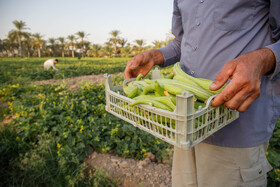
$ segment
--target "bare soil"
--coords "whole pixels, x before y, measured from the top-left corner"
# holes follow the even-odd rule
[[[90,168],[101,168],[105,170],[108,174],[117,180],[117,185],[123,187],[171,187],[171,164],[167,164],[159,163],[154,161],[154,155],[150,153],[148,155],[143,161],[139,161],[132,159],[125,158],[118,156],[112,154],[104,153],[93,152],[85,161]]]
[[[68,87],[72,90],[76,90],[79,88],[79,84],[84,81],[85,82],[90,82],[93,84],[99,84],[104,82],[104,75],[102,74],[97,75],[91,74],[93,75],[89,75],[74,77],[63,79],[52,79],[39,81],[35,81],[32,83],[39,84],[52,84],[56,85],[60,84],[64,81],[67,83]],[[119,72],[121,73],[113,74],[109,74],[113,77],[121,75],[123,75],[123,72]]]

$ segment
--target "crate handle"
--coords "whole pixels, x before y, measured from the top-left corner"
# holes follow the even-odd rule
[[[217,94],[214,95],[208,98],[206,105],[206,108],[208,108],[213,100],[217,95]]]

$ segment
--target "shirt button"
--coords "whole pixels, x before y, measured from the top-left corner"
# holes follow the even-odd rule
[[[200,24],[200,22],[198,21],[196,21],[196,25],[199,26]]]
[[[192,48],[195,52],[197,49],[196,45],[195,47]]]
[[[193,71],[191,71],[191,75],[192,75],[196,72]]]
[[[201,3],[205,2],[203,1],[205,0],[200,0]]]

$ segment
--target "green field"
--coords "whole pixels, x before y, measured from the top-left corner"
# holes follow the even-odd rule
[[[123,71],[129,58],[84,58],[80,60],[71,58],[59,59],[58,72],[42,70],[44,58],[21,59],[17,58],[0,58],[1,79],[0,94],[0,118],[1,122],[0,135],[0,176],[1,186],[116,186],[115,180],[103,174],[97,167],[92,173],[87,171],[87,167],[83,160],[92,150],[117,154],[127,158],[141,159],[145,158],[147,152],[152,152],[158,160],[169,154],[166,148],[173,148],[166,143],[105,112],[104,85],[93,85],[88,82],[82,83],[79,89],[74,91],[69,90],[66,84],[54,85],[41,85],[31,84],[33,80],[43,80],[53,78],[57,79],[92,74],[115,73]],[[280,121],[278,121],[267,154],[268,158],[274,169],[269,174],[269,186],[278,186],[280,179]],[[120,76],[113,79],[115,83],[120,83],[124,77]],[[163,70],[168,72],[171,68]]]
[[[0,58],[0,84],[7,83],[23,83],[27,81],[42,80],[53,79],[60,79],[79,76],[84,75],[99,74],[110,73],[123,72],[129,59],[130,58],[84,58],[80,59],[76,58],[56,58],[60,61],[56,66],[60,71],[48,71],[44,70],[43,65],[44,61],[49,58]]]

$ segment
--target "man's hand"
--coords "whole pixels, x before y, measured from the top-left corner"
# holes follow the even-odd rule
[[[132,77],[137,77],[138,74],[142,73],[144,78],[147,75],[154,65],[159,65],[164,63],[164,57],[160,51],[158,50],[150,50],[152,51],[143,52],[139,54],[138,54],[130,60],[128,62],[125,71],[124,70],[125,79],[134,78]]]
[[[221,71],[217,74],[213,83],[210,87],[211,90],[217,90],[223,86],[227,81],[229,79],[231,79],[230,83],[224,88],[222,92],[217,95],[212,102],[212,106],[218,106],[223,104],[224,106],[229,108],[238,110],[240,112],[244,112],[248,109],[255,99],[259,97],[260,93],[261,79],[263,75],[270,73],[274,70],[276,61],[273,53],[270,49],[264,48],[242,55],[235,59],[226,63]]]

